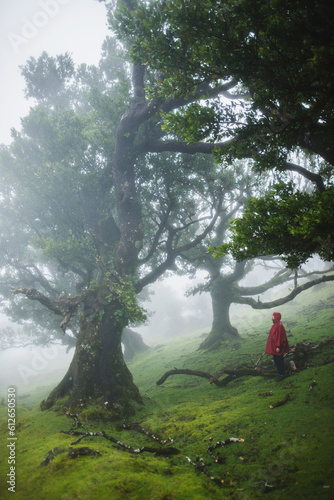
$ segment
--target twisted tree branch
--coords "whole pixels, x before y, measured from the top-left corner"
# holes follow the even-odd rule
[[[267,302],[256,301],[255,299],[247,297],[239,297],[238,302],[239,303],[250,305],[253,309],[268,309],[276,307],[284,304],[290,301],[298,295],[304,291],[316,285],[321,283],[330,281],[334,281],[334,274],[329,276],[323,276],[320,278],[304,284],[297,287],[290,293],[284,297],[277,299],[273,301]]]
[[[65,333],[67,327],[70,321],[71,317],[77,314],[78,307],[83,300],[86,294],[87,293],[83,292],[72,297],[67,297],[61,296],[57,299],[53,300],[49,299],[48,297],[37,290],[33,288],[13,288],[12,286],[11,291],[14,294],[22,294],[26,296],[29,300],[36,300],[51,311],[56,314],[63,317],[64,319],[61,324],[61,327]]]

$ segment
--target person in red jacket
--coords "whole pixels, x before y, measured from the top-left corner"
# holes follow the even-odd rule
[[[273,359],[275,364],[278,371],[278,378],[275,380],[278,382],[284,379],[285,375],[284,364],[284,359],[283,354],[289,352],[289,347],[286,334],[285,329],[281,321],[281,314],[277,312],[274,312],[272,317],[273,325],[270,330],[266,346],[265,352],[268,354],[273,355]]]

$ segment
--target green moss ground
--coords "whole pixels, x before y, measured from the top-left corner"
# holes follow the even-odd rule
[[[115,448],[104,438],[87,438],[75,447],[86,446],[100,451],[100,456],[69,459],[66,453],[58,455],[48,466],[38,467],[46,453],[56,447],[67,449],[74,439],[59,432],[71,428],[71,421],[54,411],[39,411],[37,404],[49,391],[48,386],[34,391],[22,407],[18,399],[16,438],[16,468],[17,476],[15,499],[41,499],[56,500],[88,499],[199,500],[227,498],[244,500],[262,497],[261,488],[266,482],[275,487],[268,495],[273,499],[291,497],[295,499],[334,498],[334,394],[333,379],[334,363],[323,364],[324,358],[334,358],[334,347],[315,355],[309,368],[289,377],[282,385],[261,377],[243,377],[221,389],[198,377],[172,376],[161,386],[154,384],[166,371],[175,367],[206,370],[212,373],[224,366],[233,366],[250,361],[250,353],[256,359],[263,353],[272,311],[254,311],[248,309],[244,317],[234,321],[242,336],[242,343],[227,342],[213,352],[198,351],[202,332],[198,332],[152,349],[136,357],[129,366],[145,400],[145,405],[134,418],[161,437],[171,437],[180,453],[170,458],[154,456],[148,453],[133,455]],[[292,344],[303,340],[317,342],[334,335],[333,287],[328,286],[302,294],[295,301],[280,308]],[[98,421],[86,423],[91,430],[103,430],[133,447],[156,445],[150,439],[133,431],[122,431],[114,424]],[[7,461],[7,407],[0,406],[1,451],[0,456],[0,499],[12,498],[6,484],[9,467]],[[214,442],[231,437],[244,438],[244,442],[230,444],[216,453],[226,458],[224,465],[215,463],[207,453],[209,438]],[[220,488],[188,463],[187,456],[194,460],[197,456],[203,458],[211,474],[225,481]],[[281,407],[270,409],[270,404],[283,399],[288,391],[293,399]],[[267,398],[258,395],[271,390],[274,396]],[[317,383],[311,392],[308,386],[314,379]]]

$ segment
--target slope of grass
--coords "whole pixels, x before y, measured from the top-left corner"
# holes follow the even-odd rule
[[[223,343],[220,348],[210,352],[197,351],[203,338],[199,332],[151,349],[146,353],[136,356],[129,366],[146,403],[134,418],[161,438],[171,438],[179,453],[170,457],[155,456],[147,452],[135,455],[113,447],[111,443],[101,437],[88,437],[72,448],[86,446],[99,451],[99,455],[70,459],[67,453],[59,454],[48,466],[39,466],[48,451],[57,447],[67,451],[75,438],[60,432],[71,428],[72,421],[54,411],[39,411],[36,403],[48,393],[48,388],[41,388],[25,400],[26,408],[18,399],[16,430],[16,499],[66,500],[99,498],[104,499],[183,500],[228,498],[241,499],[261,498],[265,491],[270,491],[270,499],[291,496],[295,499],[333,498],[334,430],[333,410],[334,406],[333,363],[323,364],[324,360],[334,358],[334,348],[330,347],[313,357],[308,368],[285,380],[282,384],[260,377],[246,377],[235,380],[221,389],[200,378],[180,375],[168,378],[161,387],[154,383],[167,371],[175,367],[204,370],[212,373],[224,366],[234,367],[241,363],[253,363],[263,352],[270,324],[271,311],[259,312],[250,310],[243,318],[235,319],[243,341]],[[289,334],[290,344],[302,341],[318,342],[333,335],[333,289],[328,286],[304,294],[292,303],[280,308]],[[149,437],[132,431],[120,430],[119,426],[100,421],[88,421],[84,410],[81,417],[90,430],[102,430],[133,447],[158,446]],[[0,406],[1,457],[0,466],[0,498],[10,498],[6,476],[9,471],[8,450],[7,406]],[[230,437],[236,437],[244,440],[215,450],[215,454],[225,459],[223,463],[216,463],[207,453],[207,445]],[[194,461],[203,458],[210,475],[223,481],[219,487],[206,475],[199,472],[188,462],[187,457]],[[269,405],[283,399],[288,392],[291,398],[286,404],[272,409]],[[274,394],[269,397],[259,396],[271,390]],[[317,383],[310,392],[309,385],[314,379]]]

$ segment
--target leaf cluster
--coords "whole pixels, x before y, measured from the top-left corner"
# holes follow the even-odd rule
[[[112,284],[111,299],[117,302],[118,306],[114,314],[116,320],[120,322],[124,327],[129,323],[141,323],[145,322],[147,318],[146,311],[140,306],[138,304],[134,287],[132,281],[126,281],[123,279],[119,279]]]
[[[280,255],[290,268],[296,268],[317,252],[324,261],[331,261],[334,257],[334,248],[331,236],[334,232],[333,217],[334,202],[333,187],[324,192],[304,193],[294,190],[293,184],[276,184],[264,198],[249,200],[242,218],[232,220],[230,227],[232,234],[232,241],[212,250],[217,258],[230,252],[237,261],[265,255]]]

